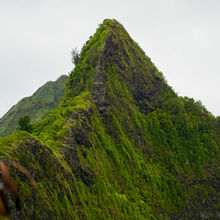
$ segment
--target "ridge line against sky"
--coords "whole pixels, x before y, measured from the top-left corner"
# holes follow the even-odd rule
[[[179,95],[192,97],[197,100],[201,100],[206,109],[216,115],[220,115],[220,104],[216,96],[220,93],[219,83],[220,79],[218,54],[220,50],[220,12],[220,0],[184,0],[158,0],[150,1],[146,0],[128,1],[123,0],[119,2],[115,0],[109,1],[96,0],[92,1],[50,0],[16,0],[6,1],[0,0],[0,24],[1,30],[0,43],[0,118],[15,104],[24,97],[32,95],[38,88],[48,81],[55,80],[61,75],[66,74],[72,70],[74,66],[71,62],[71,49],[75,47],[81,49],[83,45],[96,30],[97,26],[106,18],[114,18],[122,24],[131,36],[141,47],[152,60],[157,67],[164,75],[168,82]]]

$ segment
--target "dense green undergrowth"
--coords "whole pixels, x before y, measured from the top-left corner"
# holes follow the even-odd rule
[[[178,97],[165,81],[163,76],[135,42],[130,37],[122,26],[116,20],[105,20],[94,35],[84,46],[81,52],[79,61],[70,75],[63,100],[58,107],[42,120],[36,124],[32,135],[25,132],[16,132],[12,136],[0,139],[1,151],[1,156],[16,160],[29,169],[38,183],[37,189],[33,189],[27,180],[13,173],[21,191],[23,205],[22,216],[28,219],[30,216],[61,219],[197,219],[204,215],[214,219],[219,208],[219,196],[218,192],[219,176],[219,120],[210,113],[198,102],[186,97]],[[30,203],[31,191],[35,193]]]

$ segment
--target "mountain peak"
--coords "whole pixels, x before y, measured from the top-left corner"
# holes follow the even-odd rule
[[[115,94],[118,93],[120,88],[116,85],[117,83],[126,88],[142,112],[148,113],[152,111],[156,108],[162,105],[162,95],[165,91],[172,95],[174,94],[166,83],[162,75],[138,45],[130,36],[122,25],[118,21],[111,19],[106,19],[99,27],[93,37],[92,36],[82,49],[79,62],[71,74],[69,86],[69,95],[72,96],[78,95],[82,90],[86,90],[90,91],[95,102],[101,109],[117,101],[112,97],[119,97]]]
[[[33,133],[19,131],[6,138],[0,138],[0,156],[18,162],[27,169],[38,184],[36,189],[18,172],[12,172],[20,191],[22,210],[11,219],[23,218],[50,219],[58,218],[81,219],[199,219],[205,217],[215,220],[219,214],[218,210],[219,164],[219,127],[215,118],[193,99],[178,97],[168,85],[159,71],[138,45],[129,35],[122,25],[115,20],[107,19],[99,27],[96,32],[85,44],[81,51],[79,61],[71,73],[67,83],[65,94],[60,105],[34,126]]]

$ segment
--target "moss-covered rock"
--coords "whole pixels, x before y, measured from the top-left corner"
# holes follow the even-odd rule
[[[218,192],[220,159],[219,148],[219,131],[218,120],[199,103],[186,97],[178,97],[167,84],[163,76],[141,49],[130,37],[121,24],[114,20],[105,20],[82,49],[79,61],[70,75],[63,99],[59,106],[35,126],[32,136],[24,132],[18,132],[10,137],[0,139],[1,155],[17,161],[27,168],[38,183],[38,187],[34,189],[28,180],[12,170],[12,174],[18,184],[22,197],[22,208],[21,213],[14,214],[12,218],[19,217],[41,219],[184,219],[217,218],[219,205],[219,196]]]

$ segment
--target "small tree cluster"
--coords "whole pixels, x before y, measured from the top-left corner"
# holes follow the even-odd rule
[[[27,116],[21,117],[20,117],[18,122],[19,126],[18,129],[20,130],[24,130],[30,132],[31,132],[33,128],[31,122],[30,124],[31,119],[30,117],[26,115]]]
[[[72,57],[72,63],[76,65],[78,63],[80,56],[78,51],[77,48],[73,48],[75,49],[72,49],[71,53]]]

